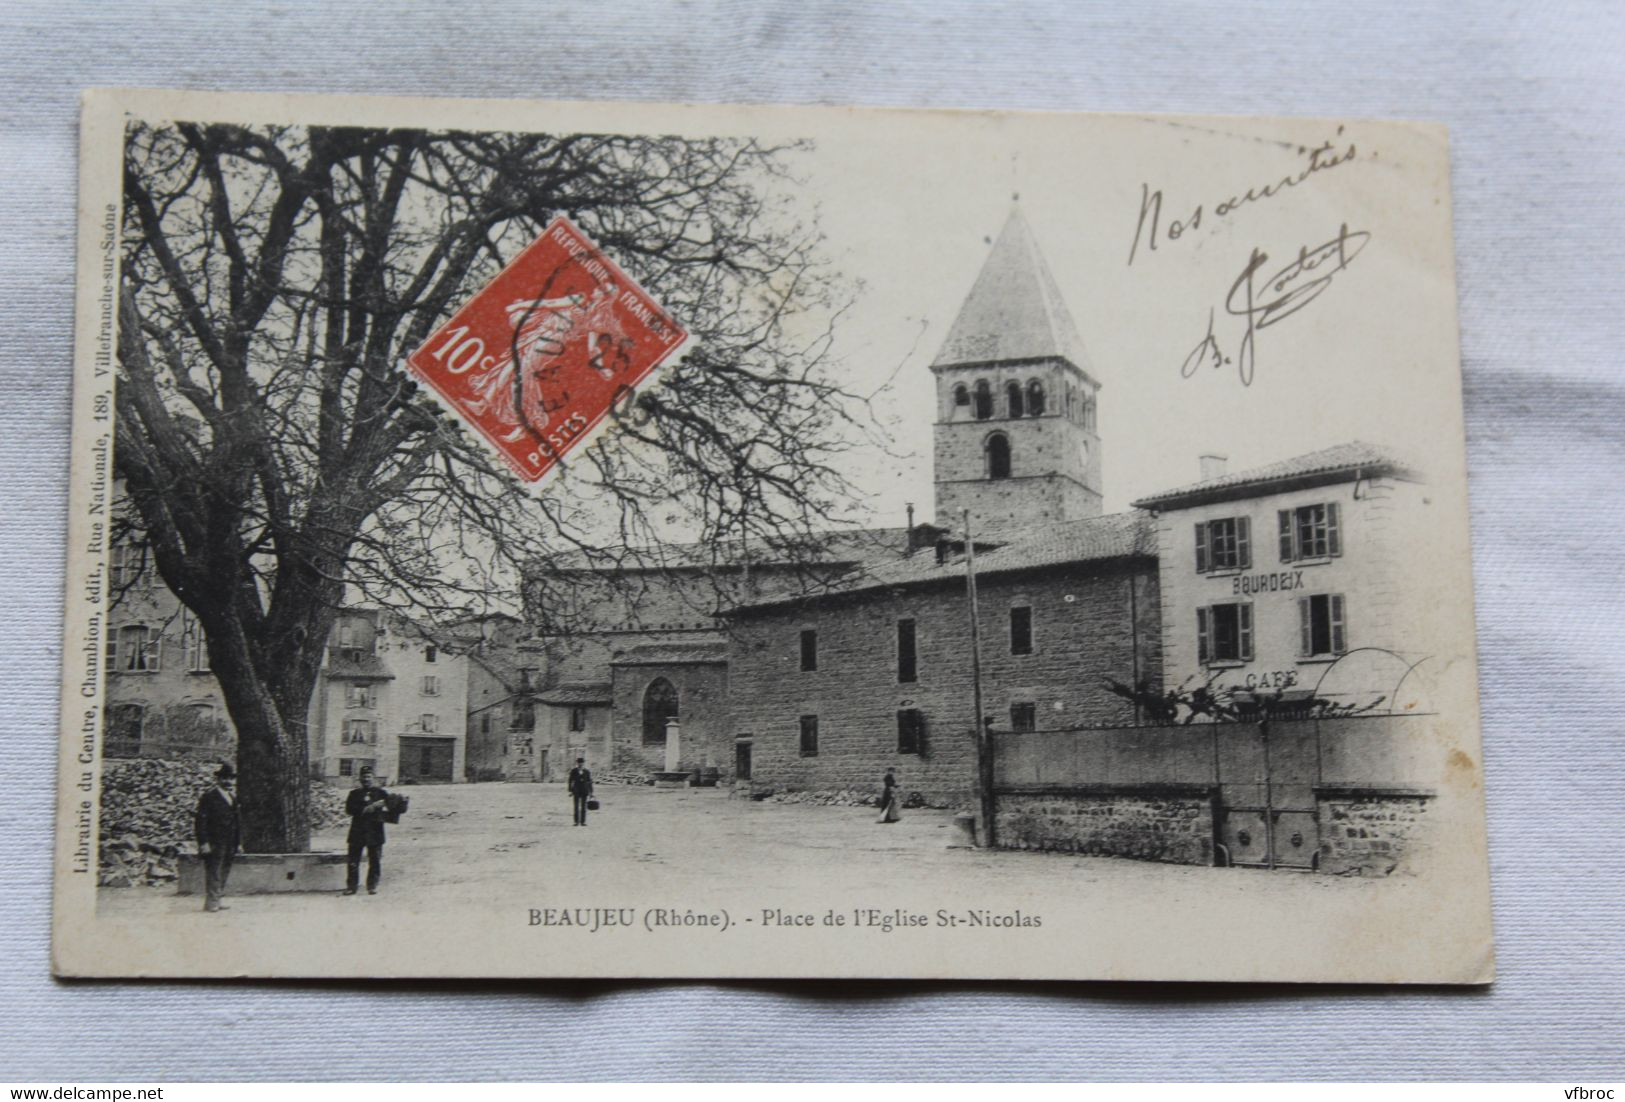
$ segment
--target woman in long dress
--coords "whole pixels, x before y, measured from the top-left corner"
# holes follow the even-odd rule
[[[887,769],[883,782],[882,813],[878,821],[882,823],[894,823],[900,820],[898,796],[898,786],[893,769]]]

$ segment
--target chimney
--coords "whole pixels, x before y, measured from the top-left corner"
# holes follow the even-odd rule
[[[1206,481],[1222,477],[1226,474],[1227,456],[1212,454],[1204,454],[1199,457],[1201,481]]]

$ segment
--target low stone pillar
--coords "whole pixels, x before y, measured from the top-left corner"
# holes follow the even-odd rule
[[[976,826],[976,814],[969,812],[962,812],[954,816],[953,827],[948,844],[948,848],[979,848]]]
[[[680,742],[681,738],[680,723],[675,719],[670,719],[665,726],[665,748],[664,771],[668,773],[674,773],[680,771]]]

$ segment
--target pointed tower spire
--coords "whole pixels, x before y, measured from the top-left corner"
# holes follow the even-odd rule
[[[932,365],[938,367],[968,363],[1063,358],[1092,378],[1092,372],[1077,329],[1019,206],[1014,206]]]
[[[968,508],[977,532],[1020,532],[1101,513],[1101,461],[1096,421],[1098,390],[1079,332],[1018,206],[1007,219],[931,367],[937,386],[937,420],[934,426],[934,471],[937,524],[954,525]]]

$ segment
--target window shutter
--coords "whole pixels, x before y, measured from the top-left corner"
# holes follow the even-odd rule
[[[1313,653],[1312,626],[1312,610],[1310,598],[1301,598],[1297,601],[1300,623],[1300,656],[1308,656]]]
[[[1243,570],[1250,569],[1252,565],[1250,549],[1250,518],[1244,516],[1236,518],[1236,551],[1238,567]]]
[[[1326,510],[1327,538],[1328,552],[1331,556],[1339,556],[1341,552],[1341,546],[1339,520],[1339,505],[1335,502],[1327,503]]]
[[[1281,563],[1289,563],[1293,561],[1293,544],[1292,515],[1290,510],[1278,510],[1279,554]]]
[[[1195,524],[1196,569],[1198,573],[1205,573],[1209,571],[1209,530],[1206,521]]]
[[[149,629],[147,644],[148,662],[145,668],[150,671],[156,672],[161,670],[162,649],[162,635],[155,629]]]
[[[1211,650],[1210,646],[1209,613],[1207,607],[1198,607],[1197,612],[1198,638],[1198,657],[1200,663],[1209,661]]]
[[[1342,595],[1331,595],[1328,602],[1331,622],[1331,648],[1334,653],[1340,654],[1345,653],[1346,649],[1344,611],[1344,599]]]
[[[105,668],[108,673],[117,672],[118,646],[116,633],[110,631],[107,637],[105,647]]]
[[[1248,603],[1239,603],[1237,607],[1238,639],[1238,648],[1241,661],[1250,661],[1253,657],[1252,634],[1252,605]]]

